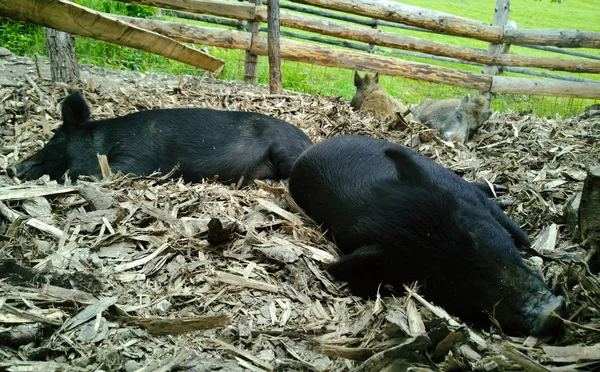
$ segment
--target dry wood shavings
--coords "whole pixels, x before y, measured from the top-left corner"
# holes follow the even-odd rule
[[[215,316],[202,316],[190,318],[163,319],[161,318],[137,318],[131,317],[126,319],[126,323],[131,325],[143,327],[150,333],[159,335],[174,334],[178,334],[200,330],[223,327],[231,324],[231,317],[227,315],[219,315]]]
[[[0,75],[0,295],[0,369],[37,371],[150,370],[302,371],[449,370],[593,370],[599,367],[600,290],[598,257],[580,242],[576,201],[589,167],[599,162],[600,116],[588,114],[567,119],[545,118],[508,112],[494,115],[465,146],[445,143],[436,132],[411,121],[393,131],[383,131],[378,123],[353,111],[344,99],[292,93],[269,95],[266,88],[212,79],[110,71],[83,65],[82,76],[88,82],[80,87],[91,106],[94,120],[148,109],[174,107],[204,107],[261,112],[296,124],[316,142],[338,134],[365,134],[409,146],[457,172],[466,179],[505,185],[509,191],[501,197],[515,201],[506,211],[537,243],[523,255],[540,270],[554,291],[567,299],[568,310],[565,333],[556,339],[509,337],[470,327],[410,289],[407,296],[366,301],[350,295],[344,283],[334,281],[324,269],[339,256],[338,250],[294,203],[284,185],[261,183],[244,188],[212,182],[190,184],[158,174],[147,177],[124,176],[104,168],[105,179],[63,185],[43,179],[18,184],[2,170],[41,148],[61,121],[59,100],[67,94],[67,88],[50,85],[48,64],[40,59],[40,79],[34,60],[0,54],[0,68],[10,67],[14,73]]]

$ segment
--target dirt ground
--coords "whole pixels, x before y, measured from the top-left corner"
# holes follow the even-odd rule
[[[265,88],[210,78],[110,71],[82,65],[83,83],[76,88],[84,91],[94,118],[108,118],[135,111],[169,107],[204,107],[262,112],[298,125],[316,142],[338,134],[366,134],[410,146],[470,179],[508,185],[507,199],[516,201],[507,211],[535,241],[532,249],[522,253],[530,264],[540,268],[551,288],[568,301],[564,332],[555,338],[515,337],[504,335],[501,330],[472,328],[415,293],[368,302],[350,295],[345,285],[328,276],[324,266],[338,257],[336,247],[324,238],[317,227],[291,204],[285,187],[264,185],[242,188],[210,182],[191,184],[157,175],[145,178],[116,174],[97,182],[85,179],[72,186],[43,179],[22,183],[6,176],[5,168],[41,148],[61,122],[59,102],[72,87],[51,85],[47,62],[18,57],[0,50],[0,371],[499,371],[510,370],[543,371],[598,370],[600,366],[600,260],[579,237],[575,197],[581,189],[589,167],[599,163],[600,116],[547,119],[511,112],[497,113],[465,147],[442,142],[436,133],[416,123],[387,132],[369,118],[353,112],[347,100],[288,92],[271,96]]]

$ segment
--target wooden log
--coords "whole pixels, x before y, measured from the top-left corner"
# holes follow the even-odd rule
[[[513,67],[503,67],[503,72],[509,72],[533,76],[542,77],[561,80],[577,82],[586,82],[596,84],[600,83],[599,81],[590,79],[579,78],[572,76],[557,75],[540,71],[523,68]]]
[[[56,30],[52,28],[46,28],[45,33],[46,45],[50,63],[51,77],[53,82],[71,83],[75,84],[80,81],[80,74],[78,61],[76,55],[76,42],[74,36],[71,34]]]
[[[268,50],[270,86],[270,94],[276,94],[283,92],[281,71],[280,48],[280,21],[279,0],[268,0],[267,10],[268,12]]]
[[[533,44],[541,46],[552,46],[566,48],[600,48],[600,33],[594,32],[584,32],[576,30],[535,30],[515,28],[506,28],[502,38],[502,43],[513,44]]]
[[[413,6],[387,1],[353,0],[291,0],[289,1],[305,3],[321,7],[379,19],[411,25],[452,35],[466,37],[493,43],[528,44],[577,48],[600,48],[600,33],[590,32],[582,32],[575,30],[538,30],[508,29],[504,31],[498,26],[491,26],[478,21]]]
[[[282,3],[279,8],[288,9],[307,14],[318,15],[316,16],[332,19],[342,20],[342,21],[374,27],[380,25],[390,27],[408,27],[413,30],[417,30],[426,32],[429,30],[419,29],[415,27],[400,25],[396,23],[382,21],[375,19],[367,19],[365,18],[352,16],[337,12],[333,12],[312,7],[301,6],[291,3]],[[269,0],[263,0],[263,4],[267,2]]]
[[[600,165],[596,165],[589,169],[583,186],[579,211],[579,226],[583,241],[595,249],[600,249]]]
[[[168,9],[178,10],[204,14],[210,14],[230,18],[234,18],[240,20],[254,20],[256,7],[254,4],[215,0],[128,0],[116,0],[123,2],[143,5],[160,7]]]
[[[372,72],[378,72],[385,75],[398,76],[473,89],[485,89],[491,82],[490,77],[444,67],[435,66],[423,63],[405,61],[397,58],[380,56],[310,44],[289,40],[281,39],[281,58],[288,60],[313,64],[330,67],[335,67]],[[253,44],[253,49],[260,53],[267,48],[267,40],[263,37],[258,37]]]
[[[490,54],[485,50],[473,48],[454,46],[415,37],[406,36],[390,32],[383,32],[373,29],[350,25],[343,23],[286,12],[280,12],[280,26],[293,28],[339,38],[363,42],[368,44],[415,51],[423,53],[452,58],[488,65],[543,68],[551,70],[585,73],[600,73],[600,62],[544,57],[533,57],[504,54]],[[213,5],[217,1],[195,0],[186,10],[222,16],[227,16],[224,10]],[[254,13],[256,20],[265,23],[269,21],[266,9],[257,7]],[[159,3],[166,7],[175,7],[173,0],[154,0],[153,3]],[[118,0],[133,3],[141,3],[146,0]],[[237,5],[246,9],[248,4],[238,2]],[[249,16],[252,12],[243,12]]]
[[[210,23],[227,26],[237,28],[235,29],[241,30],[245,29],[244,22],[237,20],[233,20],[225,18],[220,17],[216,17],[203,15],[171,10],[163,10],[162,13],[163,15],[173,17],[203,22]]]
[[[244,83],[256,85],[258,82],[258,77],[257,73],[258,67],[258,56],[250,52],[250,50],[246,50],[245,54],[244,73]],[[260,22],[253,20],[249,20],[247,24],[247,31],[254,36],[259,34],[260,28]],[[247,1],[257,6],[261,6],[261,0],[249,0]]]
[[[246,50],[250,49],[252,42],[252,34],[242,31],[234,31],[226,29],[209,28],[205,27],[191,25],[183,23],[175,22],[160,21],[151,19],[114,15],[114,17],[134,25],[166,36],[182,42],[212,46],[230,49],[239,49]]]
[[[375,44],[371,43],[369,43],[370,52],[373,53],[375,50]],[[370,28],[373,30],[378,30],[378,26],[376,23]]]
[[[440,33],[425,29],[401,24],[392,22],[388,22],[375,19],[367,19],[365,18],[352,16],[337,12],[333,12],[311,7],[300,6],[292,3],[281,3],[279,8],[294,10],[302,13],[315,15],[322,17],[339,20],[352,23],[364,25],[374,28],[378,26],[382,26],[416,31],[428,33],[434,33],[438,34]],[[265,4],[267,0],[263,0],[263,4]]]
[[[397,76],[473,89],[489,89],[491,80],[489,76],[421,63],[406,61],[397,58],[380,56],[310,44],[286,39],[280,39],[280,54],[282,59],[331,67],[337,67],[372,72],[379,72],[384,75]],[[250,33],[232,30],[226,30],[146,19],[135,19],[130,17],[120,16],[118,18],[141,27],[150,29],[179,41],[236,49],[246,48],[245,42],[251,39]],[[268,55],[268,43],[266,37],[258,35],[252,39],[251,52],[260,55]]]
[[[56,30],[52,28],[46,28],[45,32],[46,46],[50,63],[51,77],[53,82],[71,83],[75,84],[80,81],[79,65],[76,55],[76,41],[72,34]]]
[[[494,17],[493,21],[493,25],[498,26],[505,26],[507,23],[510,10],[510,0],[497,0],[496,3]],[[488,47],[488,53],[491,57],[498,56],[502,52],[503,44],[495,44],[491,43]],[[490,75],[497,75],[499,71],[499,67],[492,65],[484,66],[483,73]]]
[[[510,10],[510,0],[497,0],[494,14],[493,25],[498,26],[505,26],[507,23]],[[492,58],[501,54],[504,45],[491,43],[488,47],[488,53]],[[483,69],[483,73],[492,76],[496,75],[501,71],[498,66],[490,65],[486,65]],[[489,109],[491,104],[492,94],[490,91],[482,91],[481,94],[486,98],[486,109]]]
[[[216,71],[224,65],[223,61],[184,45],[168,38],[128,24],[101,13],[70,2],[59,0],[0,0],[0,15],[8,18],[14,21],[37,24],[66,32],[143,50],[211,71]]]
[[[293,2],[304,3],[328,9],[336,10],[378,19],[405,24],[436,31],[446,34],[468,37],[489,42],[497,43],[501,42],[502,32],[500,27],[488,25],[482,22],[414,6],[387,1],[353,0],[289,0]]]
[[[591,59],[600,60],[600,56],[588,54],[589,53],[583,53],[569,50],[558,48],[546,46],[540,46],[525,44],[519,46],[526,48],[546,51],[555,53],[568,55],[585,58]]]
[[[316,36],[312,36],[305,34],[301,34],[293,32],[287,31],[280,31],[281,35],[296,39],[312,41],[325,44],[343,47],[366,52],[372,52],[371,47],[368,45],[356,43],[340,39],[333,39]],[[386,49],[379,48],[375,48],[372,50],[386,51],[384,52],[392,53],[399,52],[398,50]],[[261,31],[269,31],[265,28],[261,28]],[[454,60],[460,63],[467,63],[459,60]]]
[[[523,78],[500,76],[493,76],[492,81],[491,93],[506,93],[530,95],[552,96],[581,98],[596,99],[600,99],[600,83],[576,82]]]

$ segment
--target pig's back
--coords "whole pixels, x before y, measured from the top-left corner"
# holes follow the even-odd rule
[[[146,174],[159,169],[164,172],[170,171],[178,163],[180,171],[186,180],[195,181],[216,175],[223,181],[237,180],[241,173],[246,178],[270,178],[276,176],[277,170],[270,160],[270,152],[277,141],[286,143],[287,158],[297,156],[312,143],[303,131],[291,124],[269,116],[251,112],[223,111],[208,109],[180,108],[143,111],[112,119],[96,122],[97,131],[102,133],[105,148],[110,150],[113,162],[121,167],[123,171]]]

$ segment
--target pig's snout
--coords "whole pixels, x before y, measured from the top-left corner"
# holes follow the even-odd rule
[[[561,296],[554,296],[543,306],[542,306],[538,315],[537,319],[529,333],[535,336],[542,336],[552,334],[562,323],[561,319],[553,314],[554,313],[560,316],[564,316],[565,306],[565,299]]]
[[[43,167],[41,162],[38,159],[34,158],[33,159],[29,159],[17,164],[15,164],[6,168],[6,172],[9,177],[14,177],[30,179],[34,179],[39,178],[42,174]]]

